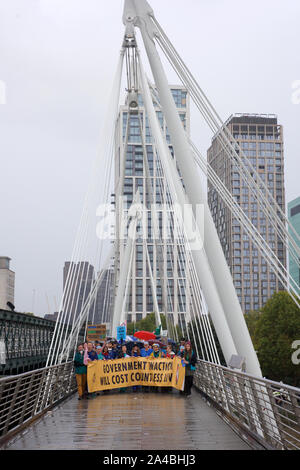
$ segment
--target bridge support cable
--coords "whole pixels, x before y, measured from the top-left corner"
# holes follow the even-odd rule
[[[182,259],[187,256],[190,261],[192,271],[187,270],[187,274],[192,273],[193,287],[193,293],[198,304],[197,312],[200,325],[204,322],[204,327],[205,335],[202,330],[202,336],[210,346],[210,355],[207,355],[207,359],[213,362],[220,363],[210,324],[208,320],[208,315],[204,314],[203,310],[204,306],[203,298],[202,296],[198,278],[195,269],[195,265],[192,256],[190,255],[191,251],[188,240],[184,236],[178,225],[176,232],[180,231],[180,241],[177,246],[180,254],[179,258],[180,268],[183,272]],[[160,160],[158,158],[157,162],[160,175],[166,182],[167,185],[168,183],[163,171]],[[167,203],[170,209],[173,204],[171,199],[169,187],[167,189]],[[171,233],[175,233],[174,220],[171,220]],[[152,98],[154,98],[153,89],[148,81],[149,86],[151,89]],[[183,251],[183,246],[189,247]],[[172,256],[170,258],[173,264]],[[200,339],[199,332],[198,332],[198,336]],[[181,296],[181,290],[179,290],[180,294]]]
[[[168,214],[173,215],[173,203],[171,199],[170,192],[168,185],[168,182],[163,172],[158,154],[157,152],[156,165],[156,171],[159,177],[157,180],[160,194],[160,200],[165,202],[163,209],[163,216],[162,220],[163,224],[162,228],[164,236],[167,229],[170,229],[170,233],[175,234],[174,217],[168,217]],[[175,262],[173,262],[173,255],[177,254],[177,261],[179,264],[180,272],[185,274],[185,293],[187,293],[188,287],[188,273],[186,269],[182,264],[182,260],[185,256],[185,254],[181,248],[184,241],[182,238],[176,239],[176,245],[175,242],[175,236],[174,238],[174,250],[172,253],[170,244],[165,242],[166,250],[167,260],[170,260],[172,273],[175,273]],[[166,276],[166,280],[168,295],[168,299],[172,308],[173,312],[175,312],[175,302],[172,302],[172,293],[170,292],[170,288],[168,279]],[[177,284],[181,305],[184,306],[181,286]],[[182,321],[178,321],[184,336],[185,334]],[[190,341],[189,331],[186,326],[186,333]],[[198,345],[194,337],[197,353],[198,355]],[[185,298],[186,311],[188,303]],[[175,283],[174,285],[174,301],[175,299]],[[165,187],[162,187],[162,180],[165,184]],[[168,226],[166,227],[166,217]],[[178,312],[179,318],[182,318]]]
[[[196,326],[198,329],[198,322],[201,330],[201,337],[204,338],[204,344],[207,344],[209,349],[209,355],[207,352],[207,357],[211,357],[210,361],[220,365],[220,361],[215,342],[212,332],[207,313],[203,312],[204,303],[201,295],[199,281],[197,277],[194,264],[191,257],[191,269],[193,292],[194,290],[195,294],[193,298],[195,303],[195,311],[197,312],[196,321]]]
[[[171,247],[169,244],[167,238],[167,244],[165,238],[167,229],[170,229],[170,233],[174,235],[175,231],[174,221],[174,217],[168,217],[168,214],[173,215],[173,202],[171,198],[168,182],[163,172],[158,152],[156,152],[156,173],[158,176],[157,180],[159,191],[160,201],[164,201],[163,210],[162,226],[163,238],[162,242],[163,242],[166,248],[167,261],[170,259],[172,272],[175,273],[175,263],[173,263],[173,256],[177,251],[177,261],[179,261],[181,274],[182,273],[188,274],[182,265],[182,254],[178,257],[178,253],[180,253],[181,244],[184,243],[182,237],[175,241],[175,236],[174,239],[174,251],[171,253]],[[167,276],[165,276],[166,279],[165,284],[167,288],[168,302],[169,300],[173,312],[175,312],[175,304],[172,300],[172,294],[170,291],[169,281]],[[181,289],[179,286],[179,293],[181,305],[184,305]],[[156,214],[154,214],[154,224],[157,228],[157,223]],[[179,322],[183,333],[184,335],[184,329],[181,322]],[[177,329],[175,327],[176,336],[178,341]],[[186,291],[188,281],[186,276]],[[166,229],[166,218],[168,219],[167,223],[168,225]],[[189,332],[187,328],[187,333],[189,340]],[[162,187],[162,181],[164,181],[164,187]],[[175,290],[174,292],[174,301],[175,299]],[[184,253],[183,257],[185,257]]]
[[[180,237],[177,246],[179,254],[177,261],[179,262],[181,272],[186,272],[186,284],[189,278],[191,279],[192,298],[194,302],[194,309],[193,313],[197,312],[194,318],[197,331],[195,336],[194,326],[192,321],[190,322],[198,356],[199,358],[198,341],[200,342],[202,357],[212,362],[220,363],[215,343],[209,322],[206,324],[205,320],[208,320],[208,316],[203,313],[204,303],[200,290],[199,281],[195,271],[195,267],[191,253],[191,249],[187,238],[185,238],[178,223],[175,232],[174,219],[170,221],[170,229],[171,233],[179,232]],[[165,177],[160,160],[157,158],[157,169],[162,179],[168,184],[167,178]],[[167,206],[170,211],[173,206],[173,202],[171,198],[169,186],[167,186]],[[174,270],[173,258],[170,252],[168,254],[171,261],[172,270]],[[182,259],[186,257],[186,266],[182,266]],[[183,305],[181,289],[179,287],[179,294]],[[206,355],[203,353],[202,342],[204,343]],[[201,329],[201,336],[198,327],[198,321]],[[189,337],[189,332],[187,327],[187,333]]]
[[[144,242],[148,267],[150,279],[152,295],[153,299],[153,304],[156,322],[156,326],[158,327],[161,325],[161,321],[156,291],[156,286],[154,282],[153,274],[149,253],[147,246],[148,245]]]
[[[73,347],[75,355],[75,347],[78,341],[78,336],[81,329],[84,324],[85,324],[89,314],[92,303],[96,299],[98,292],[99,287],[101,284],[107,268],[109,268],[111,260],[113,254],[111,249],[108,255],[106,262],[102,271],[98,275],[97,279],[88,295],[81,311],[77,318],[72,326],[72,329],[68,337],[62,346],[62,351],[59,355],[59,349],[57,352],[57,357],[55,357],[55,363],[62,363],[63,360],[68,361]]]
[[[105,174],[103,190],[100,199],[101,203],[103,201],[108,205],[109,197],[110,185],[112,174],[113,155],[115,138],[116,124],[119,108],[120,93],[121,81],[123,66],[124,49],[121,50],[120,58],[113,84],[109,105],[107,123],[107,128],[103,136],[107,136],[107,141],[105,147],[107,149],[105,157]],[[99,240],[97,246],[98,269],[100,269],[102,261],[103,246],[104,246],[103,240]],[[93,213],[89,220],[89,224],[88,232],[92,231]],[[84,288],[83,298],[85,298],[88,279],[88,276],[86,276]],[[99,186],[99,182],[95,179],[94,183],[95,189]],[[82,280],[79,285],[78,293],[79,295],[82,285]],[[86,328],[89,319],[90,311],[86,318]],[[99,158],[99,169],[101,172],[101,160]],[[94,302],[94,309],[96,304],[96,296]],[[99,170],[97,176],[99,177]],[[75,310],[77,312],[77,306]],[[73,322],[74,324],[74,317]]]
[[[125,264],[126,256],[126,254],[124,258],[124,268],[123,265],[120,269],[120,273],[123,269],[127,272],[125,288],[123,295],[123,299],[121,313],[119,323],[119,325],[123,324],[126,318],[126,306],[128,303],[129,289],[129,285],[131,280],[133,261],[134,255],[134,251],[135,243],[134,245],[135,238],[134,238],[131,245],[130,258],[129,265]],[[113,330],[113,334],[116,338],[117,336],[117,330]]]
[[[136,43],[134,31],[130,28],[126,28],[124,41],[123,43],[126,48],[126,62],[127,80],[128,102],[128,108],[126,132],[123,155],[124,155],[118,190],[122,195],[124,190],[124,185],[125,167],[129,133],[129,126],[131,115],[137,116],[138,120],[143,153],[144,165],[146,172],[146,181],[148,196],[152,204],[154,202],[146,147],[143,131],[142,119],[138,101],[139,83],[136,48]],[[157,302],[156,288],[154,291],[153,278],[151,281],[154,303],[156,304],[155,310],[156,326],[161,325],[160,315]],[[164,280],[163,271],[160,264],[160,278],[162,286],[164,286]],[[157,247],[157,228],[154,222],[154,239]],[[144,216],[143,218],[142,229],[145,237],[146,229],[145,231]],[[163,310],[165,310],[165,295],[163,295]],[[168,331],[170,330],[167,314],[166,316]],[[116,250],[116,257],[118,256],[119,248],[119,244]],[[163,253],[160,253],[159,259],[163,259]],[[147,246],[144,242],[144,250],[147,250]],[[151,267],[149,267],[150,275],[151,275]]]
[[[193,100],[212,131],[216,134],[221,145],[229,158],[235,165],[238,160],[239,166],[237,170],[249,188],[252,194],[258,201],[262,203],[262,208],[266,216],[270,221],[283,242],[287,246],[287,239],[292,249],[292,255],[296,263],[300,266],[300,248],[297,242],[300,243],[300,238],[296,231],[284,213],[251,163],[246,157],[227,127],[223,123],[220,117],[199,86],[197,82],[167,37],[151,11],[150,16],[153,23],[157,29],[154,33],[156,40],[173,68],[181,80],[188,90]],[[290,233],[286,230],[288,225]]]
[[[266,241],[254,225],[241,208],[240,206],[210,165],[205,160],[196,147],[191,142],[192,149],[195,155],[195,161],[199,167],[207,177],[220,196],[232,213],[239,221],[254,244],[255,244],[278,279],[283,285],[286,284],[293,295],[292,297],[299,308],[300,306],[300,296],[296,288],[297,284],[291,276],[288,271],[281,262],[274,251],[270,249]]]
[[[176,232],[180,231],[180,238],[177,247],[179,254],[178,258],[181,272],[186,272],[186,279],[187,287],[190,282],[189,279],[191,274],[188,268],[182,266],[182,258],[193,259],[190,255],[190,249],[187,238],[186,240],[178,224],[177,223]],[[202,322],[204,317],[202,316],[203,310],[203,305],[202,298],[197,297],[198,294],[194,287],[193,296],[196,296],[196,300],[198,300],[198,308],[196,311],[199,318],[200,325],[202,329]],[[160,174],[161,178],[168,184],[167,178],[164,175],[160,160],[157,158],[157,170]],[[171,199],[169,186],[168,185],[166,190],[167,194],[167,204],[170,210],[174,203]],[[205,336],[202,330],[202,336],[200,336],[198,328],[198,324],[196,321],[197,332],[201,347],[202,348],[201,342]],[[170,227],[171,233],[175,233],[174,219],[170,219],[171,224]],[[172,270],[174,270],[173,259],[172,253],[169,251],[168,256],[171,261]],[[191,321],[191,326],[194,338],[195,343],[197,346],[197,342],[195,338],[194,327],[193,323]],[[217,358],[207,354],[207,358],[213,362]],[[182,306],[183,304],[182,295],[180,287],[179,289],[179,293],[181,300]],[[202,357],[206,357],[205,356],[202,349]],[[197,350],[198,358],[200,353]],[[187,334],[189,335],[188,327],[187,329]],[[212,337],[212,341],[214,344],[214,340]],[[183,248],[184,246],[189,248]],[[205,341],[205,347],[207,342]],[[168,250],[170,250],[168,245]]]
[[[114,306],[112,324],[112,335],[116,337],[117,333],[117,328],[125,318],[125,309],[129,284],[132,268],[132,262],[134,251],[136,236],[137,225],[142,216],[142,209],[140,203],[139,191],[137,191],[133,204],[129,210],[128,217],[130,220],[128,228],[128,235],[124,253],[120,260],[120,272]]]
[[[288,271],[281,262],[274,251],[270,249],[266,241],[254,225],[241,208],[233,196],[208,162],[206,161],[190,138],[188,137],[192,151],[194,154],[194,159],[196,163],[205,176],[207,177],[212,185],[217,191],[222,199],[230,210],[237,218],[240,222],[242,226],[247,232],[252,241],[257,247],[266,260],[269,266],[275,274],[281,284],[287,285],[289,292],[293,294],[292,298],[298,307],[300,307],[300,296],[297,289],[297,284]],[[149,85],[153,99],[155,99],[155,91],[149,82]],[[159,108],[162,110],[161,105],[158,104]]]
[[[193,295],[196,296],[197,304],[197,308],[196,310],[201,329],[202,336],[199,335],[198,324],[195,317],[198,336],[201,345],[201,339],[199,338],[205,339],[205,345],[209,343],[210,349],[210,354],[206,351],[206,356],[204,355],[202,349],[202,357],[212,362],[220,363],[215,343],[210,324],[208,320],[208,315],[203,314],[203,309],[204,305],[203,298],[200,292],[200,286],[196,291],[195,284],[190,286],[195,288],[193,290]],[[192,258],[190,255],[190,248],[184,250],[182,246],[188,246],[188,240],[185,238],[181,230],[180,237],[181,237],[177,246],[180,256],[178,257],[181,271],[186,271],[182,266],[182,258],[188,258],[194,270],[196,269]],[[167,204],[170,210],[174,203],[171,198],[167,180],[164,174],[160,160],[157,157],[157,171],[165,182],[167,186],[166,191],[167,199]],[[157,104],[158,108],[162,110],[155,90],[148,79],[148,83],[152,98]],[[174,220],[171,219],[171,225],[170,227],[171,233],[175,233]],[[172,270],[174,270],[172,253],[168,253],[172,264]],[[160,184],[160,195],[162,201],[162,193],[163,189]],[[195,283],[195,278],[199,281],[196,274],[191,278]],[[204,322],[204,329],[205,333],[203,333],[202,326],[202,322]],[[179,294],[182,300],[181,289],[179,289]],[[180,231],[180,227],[176,227],[176,232]],[[191,274],[187,268],[187,277]],[[194,327],[191,321],[191,326],[194,334]],[[194,344],[197,344],[196,340]],[[198,358],[199,354],[197,350]],[[167,247],[169,249],[168,244]]]
[[[151,181],[151,177],[145,140],[140,109],[138,107],[138,120],[143,152],[143,158],[146,177],[146,187],[148,195],[148,201],[147,198],[147,194],[144,203],[147,209],[149,203],[151,208],[151,218],[154,243],[157,253],[156,257],[159,271],[159,274],[162,292],[162,310],[165,315],[168,333],[169,335],[173,335],[172,327],[170,324],[168,316],[168,304],[166,284],[168,283],[164,270],[164,240],[159,240],[159,229],[155,209],[154,192]],[[160,323],[155,326],[159,327],[161,324],[159,308],[157,303],[157,308],[156,321]],[[144,240],[146,239],[147,227],[146,229],[146,222],[143,228],[143,234]],[[137,52],[135,56],[136,60],[136,65],[137,75],[139,75]],[[149,251],[148,253],[147,243],[144,243],[144,246],[147,251],[147,257],[149,257]],[[146,127],[146,115],[143,119]],[[158,240],[162,242],[163,249],[158,242]],[[157,302],[157,297],[155,292],[155,301]],[[153,155],[155,155],[155,148],[154,150]]]
[[[88,230],[91,226],[91,220],[94,220],[94,213],[91,213],[91,208],[99,203],[99,199],[97,193],[103,189],[99,184],[99,179],[103,173],[103,162],[105,162],[105,180],[109,179],[111,175],[111,152],[113,147],[115,128],[115,124],[118,114],[120,89],[123,65],[124,51],[122,48],[113,84],[105,124],[103,131],[103,142],[107,142],[107,145],[102,145],[93,166],[89,187],[85,197],[83,208],[72,254],[64,291],[60,305],[56,324],[47,361],[47,365],[54,364],[58,357],[57,353],[66,340],[67,336],[64,332],[65,325],[71,323],[73,325],[71,308],[76,306],[76,293],[74,293],[78,285],[78,290],[84,289],[82,278],[79,277],[80,270],[77,265],[86,257],[89,257],[92,249],[87,242],[88,240]],[[104,190],[107,190],[108,185],[106,181],[104,186]],[[100,201],[104,202],[102,193]],[[100,243],[104,242],[101,239]]]
[[[145,75],[141,61],[140,54],[138,54],[138,58],[144,102],[150,125],[152,135],[163,166],[166,177],[169,184],[173,200],[182,208],[182,213],[187,199],[185,194],[176,168],[173,162],[168,148],[165,142],[158,124],[156,115],[151,97],[147,79]],[[203,289],[207,303],[211,306],[210,310],[214,316],[214,323],[226,360],[229,361],[232,354],[236,354],[236,350],[224,313],[215,284],[210,271],[207,260],[205,256],[204,250],[193,250],[193,256],[196,259],[198,276],[200,273],[201,283],[205,286]],[[199,231],[198,229],[197,234],[199,241],[201,246],[201,240]],[[174,113],[178,114],[176,108]]]
[[[126,157],[128,143],[130,118],[131,114],[137,115],[138,119],[143,152],[144,164],[146,172],[146,181],[148,196],[152,205],[152,211],[154,201],[149,168],[145,141],[143,133],[143,127],[141,115],[138,104],[139,78],[137,64],[136,42],[134,32],[132,28],[128,27],[125,32],[125,36],[123,44],[126,49],[126,64],[127,80],[128,102],[128,115],[126,129],[125,140],[123,152],[123,158],[118,186],[118,192],[123,194],[124,188],[124,181]],[[163,260],[163,253],[162,251],[158,257],[159,261],[159,266],[160,280],[162,285],[163,299],[163,311],[166,311],[166,298],[164,284],[164,274],[162,266]],[[158,231],[156,223],[156,217],[151,217],[154,221],[153,227],[155,244],[159,247],[157,243],[158,238]],[[156,321],[158,327],[161,322],[157,304],[156,309]],[[116,257],[117,258],[121,247],[119,239],[117,236]],[[167,327],[168,331],[172,334],[172,328],[169,321],[168,315],[166,315]],[[152,290],[154,302],[158,299],[152,285]],[[117,204],[119,204],[117,212],[120,212],[120,207],[122,207],[122,202],[117,200]],[[134,106],[130,107],[133,101]]]
[[[103,307],[102,314],[99,320],[100,323],[109,323],[110,321],[109,315],[109,311],[111,304],[111,291],[112,275],[112,271],[111,267],[110,267],[107,272],[105,286],[105,291],[103,303]],[[92,321],[93,325],[95,323],[94,316]]]

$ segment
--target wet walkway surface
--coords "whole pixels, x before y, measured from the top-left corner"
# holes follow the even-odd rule
[[[193,390],[192,396],[188,398],[183,397],[176,391],[169,393],[109,393],[94,397],[88,400],[77,401],[77,396],[73,396],[51,411],[27,429],[5,448],[9,450],[21,449],[32,450],[149,450],[223,450],[249,450],[249,446],[216,414],[215,410],[208,406],[197,391]]]

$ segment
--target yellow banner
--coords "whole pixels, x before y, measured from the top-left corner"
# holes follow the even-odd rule
[[[182,365],[179,356],[172,359],[154,359],[142,357],[127,358],[114,360],[102,360],[94,361],[88,364],[87,373],[88,390],[90,393],[99,391],[140,385],[147,386],[172,387],[182,391],[184,387],[185,369]]]

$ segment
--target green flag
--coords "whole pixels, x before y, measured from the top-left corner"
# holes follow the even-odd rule
[[[161,335],[160,334],[161,329],[161,325],[159,325],[156,329],[154,334],[157,336]]]

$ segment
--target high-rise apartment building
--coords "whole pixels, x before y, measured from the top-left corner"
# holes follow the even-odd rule
[[[300,197],[299,197],[288,203],[288,217],[289,221],[295,230],[300,237]],[[298,286],[298,294],[300,294],[300,271],[299,267],[291,255],[289,255],[289,273],[290,275]],[[300,246],[299,242],[297,241],[296,237],[292,231],[293,230],[289,230],[291,235],[298,244]]]
[[[113,271],[111,267],[103,272],[103,277],[98,288],[97,292],[97,296],[95,306],[90,313],[90,321],[95,324],[106,323],[110,323],[111,321],[112,308],[113,294]]]
[[[232,214],[212,185],[208,182],[208,202],[222,246],[224,253],[232,274],[235,287],[244,313],[261,308],[275,291],[282,290],[283,287],[258,251],[257,247],[252,243],[238,221]],[[239,144],[245,155],[266,185],[280,207],[285,212],[284,164],[283,133],[282,126],[278,124],[277,117],[272,115],[237,114],[230,117],[225,124]],[[216,134],[208,151],[208,161],[214,170],[246,214],[276,254],[282,264],[286,267],[286,251],[282,242],[278,237],[255,199],[250,193],[249,189],[238,173],[237,166],[230,162],[223,149]]]
[[[65,262],[63,273],[63,286],[65,295],[64,300],[64,306],[65,318],[70,318],[69,322],[73,323],[73,318],[78,316],[91,290],[95,275],[94,271],[94,267],[87,262],[82,262],[77,263],[69,262]],[[67,290],[65,291],[66,286]]]
[[[8,310],[7,302],[14,304],[15,277],[15,273],[10,269],[10,263],[11,259],[8,257],[0,257],[0,309]]]
[[[78,317],[87,299],[96,280],[94,267],[89,262],[81,262],[77,263],[65,262],[63,273],[63,288],[69,285],[68,289],[65,293],[65,312],[70,313],[70,317],[69,322],[71,323],[74,317]],[[110,268],[105,270],[101,281],[98,287],[96,296],[91,303],[88,318],[88,322],[93,324],[108,323],[111,321],[112,304],[113,296],[113,270]],[[57,311],[54,315],[50,315],[49,319],[57,320]],[[66,314],[64,318],[69,318]]]
[[[158,305],[160,312],[164,311],[168,313],[168,319],[173,323],[183,325],[188,308],[185,259],[180,248],[172,235],[172,222],[170,226],[170,236],[166,239],[154,242],[151,231],[151,207],[150,200],[159,206],[166,204],[169,198],[169,193],[159,160],[154,147],[148,120],[141,96],[138,94],[138,100],[142,129],[141,135],[139,116],[136,110],[129,111],[128,100],[120,109],[117,129],[115,169],[115,191],[117,214],[120,208],[118,199],[123,196],[128,200],[125,206],[128,210],[134,199],[135,194],[139,189],[141,201],[147,209],[148,225],[148,232],[146,241],[140,237],[136,239],[130,280],[128,300],[128,322],[140,320],[154,311],[150,277],[147,261],[146,246],[149,254],[154,281],[156,285]],[[189,134],[189,99],[186,89],[181,86],[170,86],[178,112],[184,127]],[[153,89],[153,101],[161,128],[173,156],[172,145],[163,113],[160,107],[159,99]],[[115,260],[116,282],[118,282],[120,261],[124,253],[125,242],[121,239]],[[161,231],[168,223],[164,219],[163,211],[159,211],[158,223]],[[120,226],[117,220],[116,229],[116,240],[120,238]],[[148,166],[144,163],[143,141],[145,145]],[[167,305],[163,306],[163,298]],[[151,181],[151,190],[148,186]],[[163,295],[163,289],[167,295]]]

